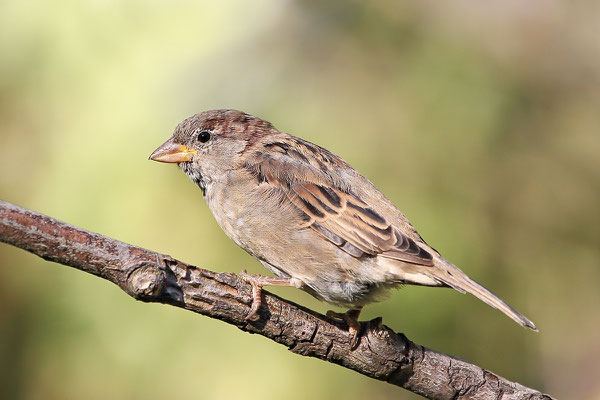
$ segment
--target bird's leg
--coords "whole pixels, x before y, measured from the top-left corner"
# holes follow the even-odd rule
[[[360,324],[358,318],[362,309],[362,306],[360,306],[343,313],[339,313],[331,310],[327,311],[326,315],[331,318],[335,318],[344,320],[349,327],[349,331],[351,338],[351,344],[350,348],[352,349],[356,348],[359,340],[360,328]]]
[[[262,287],[266,285],[277,286],[296,286],[290,278],[274,277],[265,276],[257,274],[248,274],[245,269],[239,273],[240,279],[252,286],[252,294],[253,300],[250,311],[244,319],[249,320],[256,315],[262,303]]]

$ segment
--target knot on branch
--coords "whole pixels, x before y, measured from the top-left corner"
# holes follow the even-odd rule
[[[146,301],[155,299],[162,295],[165,289],[167,280],[164,271],[155,263],[145,261],[134,265],[131,269],[127,280],[128,284],[129,294],[136,299]]]

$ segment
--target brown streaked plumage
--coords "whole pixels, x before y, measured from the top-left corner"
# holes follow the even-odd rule
[[[271,284],[296,286],[325,301],[351,308],[350,312],[340,316],[347,321],[353,334],[352,346],[356,345],[358,337],[358,313],[363,305],[375,300],[383,290],[402,284],[451,287],[461,292],[469,292],[493,307],[497,308],[521,325],[536,330],[533,323],[483,287],[473,281],[424,242],[403,214],[369,181],[336,155],[319,146],[279,131],[268,122],[237,110],[213,110],[194,115],[178,125],[172,137],[149,157],[155,161],[176,162],[185,173],[202,188],[208,205],[220,226],[228,236],[275,274],[277,278],[243,274],[243,278],[253,285],[254,303],[249,317],[254,317],[260,306],[260,290],[263,285]]]

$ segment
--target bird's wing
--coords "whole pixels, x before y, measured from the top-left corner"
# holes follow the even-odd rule
[[[267,185],[283,193],[282,199],[294,206],[289,208],[298,212],[305,226],[309,227],[350,255],[358,258],[366,256],[380,256],[416,264],[430,266],[434,264],[432,254],[418,245],[415,241],[396,228],[371,206],[354,194],[351,189],[339,179],[333,179],[329,172],[333,167],[342,168],[351,168],[339,158],[321,147],[293,137],[287,140],[281,140],[263,145],[270,150],[257,153],[253,163],[245,165],[256,178],[258,184]]]

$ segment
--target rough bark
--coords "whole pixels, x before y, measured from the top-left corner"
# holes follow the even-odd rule
[[[403,334],[394,332],[382,324],[380,318],[362,323],[362,335],[357,349],[350,350],[350,338],[345,324],[263,291],[263,303],[256,321],[245,321],[252,301],[251,287],[232,273],[217,273],[187,264],[168,256],[124,243],[65,223],[0,200],[0,241],[26,250],[47,260],[70,266],[103,278],[117,285],[135,299],[147,302],[158,302],[184,308],[232,324],[245,331],[262,335],[287,347],[290,351],[340,365],[370,377],[396,385],[431,399],[553,399],[550,396],[510,381],[470,363],[411,342]]]

